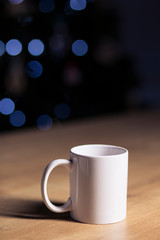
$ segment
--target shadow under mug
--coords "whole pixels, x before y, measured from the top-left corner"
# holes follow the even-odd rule
[[[70,160],[64,159],[60,159],[54,160],[50,163],[49,163],[45,169],[42,177],[41,186],[42,197],[45,204],[51,211],[60,213],[69,211],[72,218],[81,222],[93,224],[105,224],[118,222],[126,218],[127,196],[128,161],[128,150],[124,148],[116,146],[100,144],[91,144],[87,145],[81,145],[72,148],[70,152]],[[65,204],[60,206],[57,206],[50,202],[47,192],[47,184],[50,173],[56,167],[61,165],[66,166],[70,171],[70,196]]]

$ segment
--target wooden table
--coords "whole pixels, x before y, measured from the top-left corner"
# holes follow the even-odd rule
[[[145,240],[160,240],[160,112],[143,112],[141,113],[128,113],[110,116],[97,117],[89,119],[75,121],[62,124],[56,123],[50,131],[44,132],[33,128],[19,131],[4,133],[0,135],[0,239],[7,240],[28,239],[43,240],[76,239],[80,240],[84,239],[88,240],[92,239],[107,240],[128,240],[132,239]],[[69,151],[72,146],[88,143],[100,143],[118,145],[128,148],[129,152],[129,172],[128,195],[128,210],[126,220],[118,223],[106,225],[93,225],[85,224],[74,221],[69,217],[69,213],[59,214],[50,212],[42,202],[40,190],[40,184],[42,173],[46,165],[55,158],[69,158]],[[69,192],[69,177],[67,172],[64,167],[59,167],[50,176],[48,189],[50,198],[55,202],[59,203],[63,202],[68,198]]]

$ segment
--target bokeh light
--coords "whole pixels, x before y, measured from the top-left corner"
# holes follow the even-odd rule
[[[40,130],[45,131],[46,131],[52,128],[53,122],[50,116],[45,114],[44,114],[40,116],[39,116],[37,120],[37,126]]]
[[[77,41],[73,42],[72,47],[72,51],[75,55],[79,56],[83,56],[87,53],[88,49],[88,47],[87,43],[83,40],[75,40]]]
[[[43,68],[41,64],[37,61],[33,60],[33,61],[28,62],[26,68],[26,72],[28,76],[32,78],[36,78],[40,77],[43,71]]]
[[[44,46],[43,42],[39,39],[34,39],[30,41],[28,45],[28,50],[30,54],[34,56],[38,56],[42,54],[44,50]]]
[[[14,56],[18,55],[22,50],[22,45],[20,41],[16,39],[13,39],[9,40],[6,44],[6,51],[9,55]]]
[[[71,113],[71,109],[69,105],[65,103],[59,103],[59,104],[55,106],[54,110],[54,114],[56,117],[57,118],[61,120],[65,120],[65,119],[69,118],[69,117]]]
[[[2,56],[5,52],[5,46],[4,42],[0,40],[0,56]]]
[[[39,4],[39,8],[41,12],[46,13],[52,12],[55,8],[55,4],[53,0],[40,0]]]
[[[9,0],[10,3],[14,5],[17,5],[23,2],[25,0]]]
[[[81,11],[79,10],[84,10],[86,7],[86,0],[70,0],[70,7],[74,10]]]
[[[13,101],[9,98],[3,98],[0,102],[0,112],[5,115],[9,115],[10,114],[14,111],[15,107],[15,105]]]
[[[24,125],[26,121],[26,117],[24,113],[21,111],[17,111],[19,110],[15,111],[10,115],[10,119],[9,120],[12,126],[13,125],[15,127],[20,127]]]

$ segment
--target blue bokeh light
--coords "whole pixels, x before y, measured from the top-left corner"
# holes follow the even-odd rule
[[[71,113],[71,109],[68,104],[64,103],[59,103],[59,104],[55,106],[54,110],[54,114],[57,118],[61,120],[65,120],[65,119],[69,118],[69,117]]]
[[[39,4],[39,8],[41,12],[46,13],[52,12],[55,8],[55,4],[53,0],[40,0]]]
[[[83,56],[87,53],[88,49],[88,47],[87,43],[83,40],[75,40],[77,41],[73,42],[72,47],[72,51],[75,55],[79,56]]]
[[[13,39],[9,40],[6,44],[6,51],[9,55],[14,56],[19,55],[22,50],[22,45],[20,41],[16,39]]]
[[[13,101],[9,98],[3,98],[0,102],[0,112],[5,115],[9,115],[10,114],[14,111],[15,107],[15,105]]]
[[[25,0],[9,0],[10,3],[14,5],[17,5],[23,2]]]
[[[37,61],[34,60],[29,62],[28,63],[26,67],[26,72],[28,76],[32,78],[36,78],[40,77],[43,71],[43,68],[41,64]]]
[[[2,56],[5,52],[5,46],[4,41],[3,43],[0,39],[0,56]]]
[[[37,120],[37,126],[40,130],[45,131],[46,131],[52,128],[53,122],[50,116],[45,114],[44,114],[40,116],[39,116]]]
[[[84,10],[86,7],[86,0],[70,0],[70,7],[74,10],[81,11],[79,10]]]
[[[15,127],[20,127],[24,125],[26,121],[26,118],[25,114],[21,111],[17,111],[19,110],[15,111],[10,115],[10,119],[9,120],[11,124]]]
[[[34,56],[38,56],[42,54],[44,50],[44,46],[43,42],[39,39],[34,39],[30,41],[28,45],[28,50],[30,54]]]

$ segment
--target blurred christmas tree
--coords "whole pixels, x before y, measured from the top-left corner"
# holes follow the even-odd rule
[[[133,75],[132,64],[130,59],[123,54],[117,32],[117,22],[120,18],[107,6],[107,1],[79,0],[62,1],[50,0],[39,0],[34,1],[24,0],[4,0],[0,2],[0,26],[1,30],[0,39],[0,113],[1,130],[11,129],[15,127],[30,126],[36,125],[42,130],[47,130],[51,128],[53,123],[58,120],[65,121],[74,118],[90,116],[98,114],[121,111],[125,110],[127,106],[127,93],[129,88],[136,83]]]

